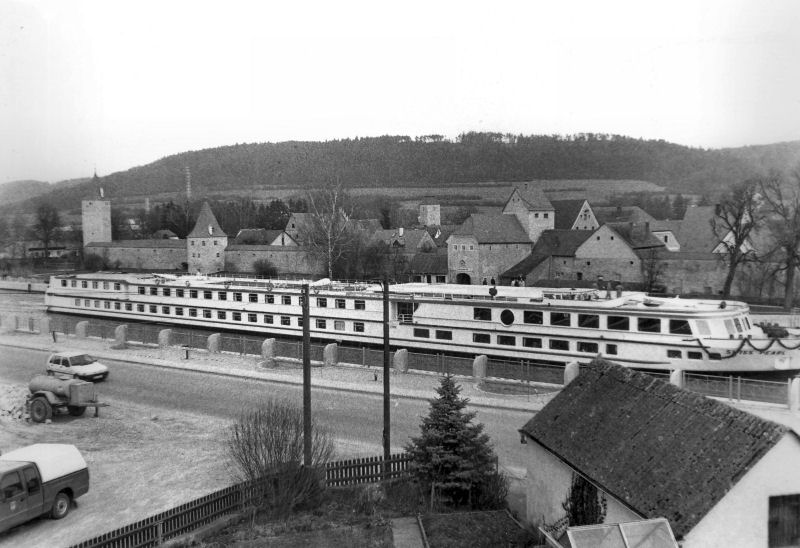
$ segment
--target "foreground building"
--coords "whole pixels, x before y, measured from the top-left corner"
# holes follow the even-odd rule
[[[605,524],[666,517],[683,548],[800,546],[800,438],[796,431],[611,362],[597,361],[582,369],[581,373],[519,431],[529,454],[527,469],[527,521],[545,527],[564,521],[563,505],[574,475],[580,475],[597,487],[608,503]]]

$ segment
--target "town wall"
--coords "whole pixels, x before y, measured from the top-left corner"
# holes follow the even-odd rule
[[[254,272],[253,263],[260,259],[266,259],[275,267],[279,275],[290,274],[295,274],[311,276],[326,276],[327,272],[324,264],[304,248],[295,246],[240,245],[232,245],[227,248],[225,255],[225,271]]]
[[[187,254],[185,246],[177,247],[138,246],[134,247],[125,246],[124,241],[116,241],[113,246],[103,247],[88,246],[86,252],[101,256],[110,268],[119,268],[165,270],[182,270],[186,268]]]

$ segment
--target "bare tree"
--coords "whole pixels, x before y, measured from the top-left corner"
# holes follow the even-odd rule
[[[641,261],[640,265],[642,276],[642,280],[645,286],[645,290],[649,292],[653,291],[659,283],[666,270],[666,263],[660,260],[660,255],[658,249],[652,248],[645,251],[640,255]]]
[[[44,249],[44,253],[45,261],[49,256],[49,249],[51,244],[59,238],[61,221],[58,211],[53,205],[47,202],[41,202],[36,210],[34,221],[31,232],[34,237],[42,242]]]
[[[301,242],[310,248],[311,252],[326,264],[329,278],[333,278],[336,265],[345,255],[351,246],[353,239],[353,228],[350,218],[352,211],[352,203],[340,180],[320,190],[309,192],[305,198],[308,209],[305,222],[298,229]]]
[[[794,295],[794,282],[796,270],[800,263],[800,170],[795,170],[792,175],[792,180],[786,181],[781,177],[774,174],[761,182],[760,186],[765,203],[767,218],[767,223],[773,243],[773,255],[780,265],[779,270],[785,271],[784,309],[788,311],[792,307]]]
[[[727,266],[727,273],[722,292],[722,299],[728,299],[731,289],[737,270],[743,264],[757,259],[756,252],[750,244],[751,235],[757,230],[764,217],[759,191],[760,187],[759,182],[754,180],[748,180],[733,187],[730,192],[723,195],[710,222],[714,234],[717,240],[725,250],[722,257]]]

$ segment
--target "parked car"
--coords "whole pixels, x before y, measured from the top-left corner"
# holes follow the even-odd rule
[[[35,444],[0,455],[0,532],[45,514],[49,514],[54,519],[61,519],[68,514],[73,500],[89,491],[89,473],[87,465],[79,450],[73,445],[63,444]]]
[[[69,375],[80,380],[95,381],[101,381],[106,379],[109,372],[107,366],[99,362],[90,355],[84,352],[74,351],[69,352],[58,352],[50,355],[47,361],[46,369],[48,375],[64,374]]]

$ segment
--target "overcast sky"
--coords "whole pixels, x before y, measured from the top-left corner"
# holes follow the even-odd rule
[[[271,2],[0,0],[0,182],[20,179],[59,180],[128,169],[174,153],[234,143],[326,139],[387,134],[418,135],[437,133],[452,137],[469,130],[536,134],[598,132],[653,138],[707,148],[760,144],[800,139],[800,1],[634,1],[414,2],[287,1]]]

